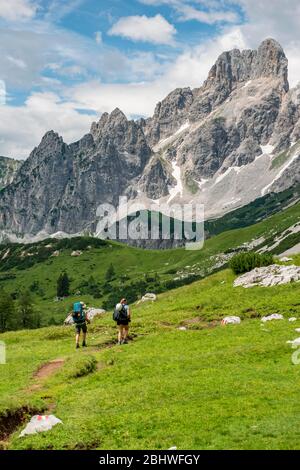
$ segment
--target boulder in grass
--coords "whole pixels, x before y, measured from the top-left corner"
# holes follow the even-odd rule
[[[278,320],[282,320],[284,319],[283,315],[279,314],[270,314],[272,315],[265,316],[261,318],[261,321],[265,323],[265,322],[269,321]]]
[[[295,317],[291,317],[287,320],[290,322],[294,322],[297,321],[297,318]]]
[[[151,301],[152,301],[152,302],[157,300],[157,298],[156,294],[152,293],[146,293],[141,299],[141,300],[137,302],[138,304],[142,302]]]
[[[106,310],[102,309],[90,308],[87,311],[87,315],[89,320],[92,321],[96,318],[101,316],[106,313]]]
[[[233,324],[240,324],[241,322],[241,321],[240,317],[236,316],[226,316],[221,322],[222,325]]]
[[[156,301],[157,299],[157,298],[156,294],[152,293],[146,293],[142,298],[142,300],[143,302],[148,301]]]
[[[103,309],[89,308],[87,310],[87,317],[91,322],[96,318],[101,316],[106,313],[106,310]],[[73,317],[71,312],[67,317],[64,322],[64,325],[73,325],[74,323]]]
[[[291,283],[300,281],[300,266],[290,265],[269,265],[271,266],[256,268],[238,277],[234,282],[234,287],[239,287],[250,288],[256,286],[268,287],[273,286]]]
[[[72,252],[71,255],[73,257],[78,257],[82,255],[82,251],[76,250]]]
[[[73,316],[72,318],[72,313],[70,313],[67,317],[64,322],[64,325],[68,326],[69,325],[73,325],[74,323]]]

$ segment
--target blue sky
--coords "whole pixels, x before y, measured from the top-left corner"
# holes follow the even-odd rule
[[[199,87],[221,51],[234,48],[255,48],[269,35],[280,41],[286,50],[290,63],[290,76],[292,84],[296,83],[300,74],[299,46],[300,42],[299,24],[300,6],[298,0],[279,0],[254,2],[250,0],[22,0],[0,0],[0,51],[1,55],[0,80],[0,154],[25,159],[45,132],[52,128],[60,133],[68,143],[76,140],[89,130],[92,121],[99,118],[102,112],[111,111],[118,105],[129,118],[152,115],[156,103],[177,87]]]
[[[192,47],[217,34],[224,25],[242,22],[243,12],[239,6],[228,4],[220,10],[203,5],[196,1],[179,2],[151,0],[73,0],[69,1],[61,0],[42,0],[35,2],[27,0],[12,0],[12,2],[31,5],[33,14],[27,18],[31,21],[13,21],[2,18],[1,24],[4,29],[11,29],[23,37],[26,31],[35,32],[43,41],[49,33],[49,42],[56,29],[62,35],[60,51],[57,45],[53,51],[46,46],[40,53],[42,62],[37,72],[43,77],[61,82],[66,86],[93,79],[99,80],[103,83],[127,83],[148,80],[152,73],[143,63],[159,68],[172,61],[188,47]],[[22,75],[22,61],[24,61],[24,52],[22,48],[9,55],[11,69],[15,68],[17,73],[12,80],[7,79],[7,89],[12,104],[21,104],[33,88],[38,89],[51,88],[43,83],[36,85],[33,77],[27,82]],[[199,12],[213,17],[202,22],[196,19]],[[185,19],[183,5],[191,7],[190,18]],[[84,62],[83,57],[86,48],[92,60]],[[145,31],[148,23],[150,31],[146,35]],[[220,14],[220,18],[213,19],[215,14]],[[42,57],[46,53],[48,57]]]

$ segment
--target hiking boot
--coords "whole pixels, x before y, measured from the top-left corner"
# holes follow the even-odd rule
[[[128,344],[128,340],[126,339],[124,339],[123,342],[123,344]]]
[[[76,349],[79,349],[80,348],[79,344],[76,344]]]
[[[87,345],[85,341],[82,343],[82,347],[87,347]]]
[[[123,344],[122,341],[123,340],[117,342],[118,345],[122,345]]]

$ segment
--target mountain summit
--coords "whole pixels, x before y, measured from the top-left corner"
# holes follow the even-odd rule
[[[281,46],[274,39],[265,39],[257,50],[234,50],[222,53],[211,69],[205,82],[197,89],[184,88],[176,89],[157,105],[152,117],[136,121],[128,120],[122,111],[117,108],[110,114],[104,113],[98,122],[92,124],[90,132],[79,141],[68,145],[53,130],[47,133],[39,145],[16,172],[13,180],[0,194],[0,229],[3,237],[44,236],[60,231],[70,234],[95,229],[97,222],[96,211],[99,204],[107,202],[117,205],[119,196],[126,195],[133,201],[151,206],[153,200],[165,203],[194,201],[205,204],[206,217],[216,217],[237,207],[242,206],[270,191],[281,191],[300,181],[299,163],[300,145],[300,88],[289,89],[287,59]]]
[[[273,39],[267,39],[259,46],[258,50],[249,50],[241,51],[237,49],[227,52],[222,53],[210,71],[205,87],[217,86],[221,85],[231,90],[235,87],[237,83],[259,78],[267,78],[271,77],[280,79],[283,87],[286,92],[289,88],[288,79],[288,61],[282,48],[278,42]]]

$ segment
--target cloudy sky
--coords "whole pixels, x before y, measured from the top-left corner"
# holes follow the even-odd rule
[[[236,48],[256,48],[264,38],[273,37],[283,44],[290,63],[290,82],[293,87],[300,79],[300,0],[56,0],[0,0],[0,154],[25,159],[47,130],[53,129],[60,133],[68,143],[78,139],[89,130],[92,121],[99,118],[102,112],[111,111],[118,106],[131,118],[152,115],[156,103],[177,87],[199,87],[221,51]]]

